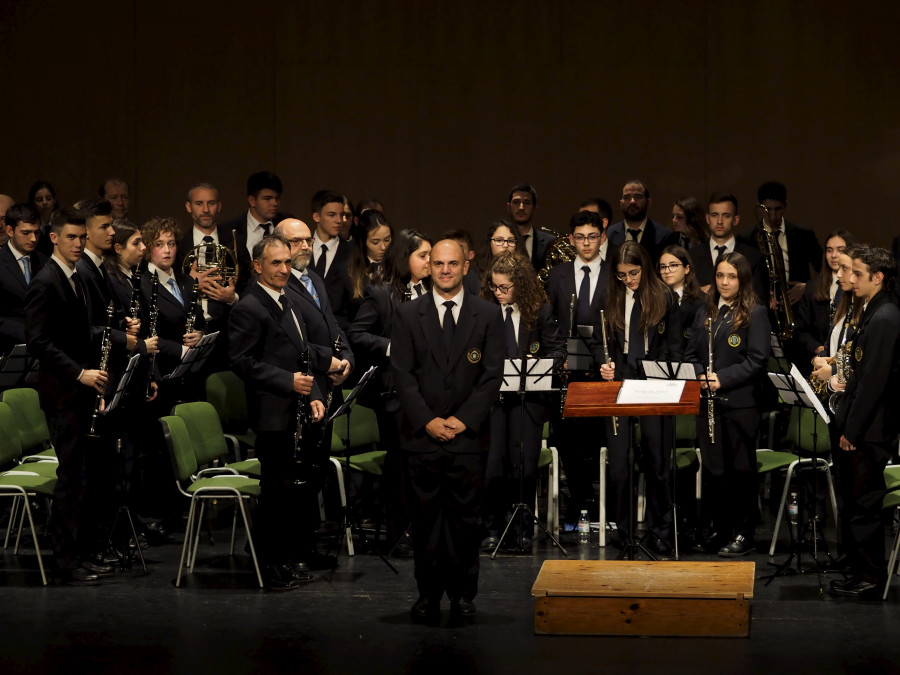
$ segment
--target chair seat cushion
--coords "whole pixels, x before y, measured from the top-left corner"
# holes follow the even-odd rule
[[[226,464],[226,467],[234,470],[241,474],[257,478],[259,478],[261,474],[261,464],[259,459],[250,459]]]
[[[259,496],[260,492],[259,480],[257,479],[239,475],[231,476],[218,476],[200,479],[191,483],[186,490],[189,494],[194,494],[202,489],[205,493],[214,489],[223,489],[225,488],[236,489],[243,495],[254,496]],[[228,492],[223,490],[223,494],[227,496]]]
[[[788,466],[800,457],[792,453],[780,451],[762,451],[757,453],[757,470],[761,473],[780,469]]]
[[[12,470],[0,475],[0,488],[9,487],[19,487],[24,488],[27,492],[39,494],[47,496],[52,496],[56,483],[56,476],[30,475],[32,472],[22,472],[22,470]]]

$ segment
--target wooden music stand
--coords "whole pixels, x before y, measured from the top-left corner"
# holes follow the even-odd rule
[[[570,383],[562,417],[648,416],[659,415],[699,415],[700,382],[696,380],[684,381],[684,386],[679,402],[673,403],[621,404],[616,402],[622,382],[618,381],[588,382],[576,382]],[[623,554],[628,555],[633,559],[635,544],[627,541]],[[633,470],[634,456],[628,456],[629,475]],[[629,511],[633,512],[634,507],[632,494]],[[633,455],[633,446],[630,447],[629,455]],[[630,536],[634,539],[634,525]],[[606,523],[601,523],[599,527],[604,528]]]

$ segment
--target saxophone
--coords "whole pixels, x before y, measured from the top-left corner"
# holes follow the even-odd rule
[[[851,326],[853,307],[853,303],[850,303],[844,322],[844,341],[833,358],[836,370],[836,374],[839,383],[845,384],[852,373],[851,360],[853,341],[847,338],[847,334]],[[836,413],[837,408],[844,391],[833,391],[827,399],[828,408],[832,414]]]
[[[758,246],[764,258],[768,273],[770,288],[770,297],[775,300],[774,318],[777,337],[783,339],[791,339],[794,335],[795,322],[789,298],[789,290],[786,277],[782,250],[772,231],[768,230],[763,220],[756,229],[755,234]],[[760,203],[759,207],[768,215],[768,209]]]
[[[110,302],[107,309],[107,322],[102,336],[101,347],[101,356],[98,369],[101,371],[106,371],[108,366],[109,356],[111,349],[111,335],[112,327],[115,311],[114,304]],[[92,416],[90,429],[88,436],[95,438],[98,437],[96,430],[96,426],[99,414],[101,411],[104,398],[104,392],[99,392],[96,397],[95,406]]]

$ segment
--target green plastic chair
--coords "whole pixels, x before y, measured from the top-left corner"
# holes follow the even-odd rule
[[[247,450],[255,447],[256,435],[250,428],[244,383],[233,371],[222,371],[210,374],[205,383],[207,401],[213,405],[219,417],[222,428],[225,432],[238,440],[242,449]],[[240,455],[235,457],[240,460]]]
[[[538,468],[539,476],[542,469],[547,469],[547,510],[545,526],[554,536],[558,536],[559,530],[559,460],[557,448],[548,446],[549,432],[549,422],[545,422],[542,432],[542,444],[538,460]],[[539,518],[539,496],[541,492],[541,487],[538,483],[535,499],[535,519]],[[536,526],[535,537],[538,532]]]
[[[48,457],[55,457],[55,453],[52,448],[49,429],[44,412],[41,408],[37,391],[31,388],[13,388],[3,392],[2,401],[8,404],[13,411],[19,431],[23,451],[26,455],[31,454]]]
[[[173,411],[175,415],[183,419],[190,435],[198,465],[202,467],[209,466],[218,466],[220,462],[235,473],[260,478],[260,459],[252,459],[233,462],[225,462],[229,456],[228,443],[231,442],[233,454],[237,455],[239,443],[235,437],[224,434],[217,411],[211,403],[202,401],[182,403],[175,406]]]
[[[191,500],[186,529],[175,587],[180,587],[181,576],[185,566],[193,573],[199,541],[199,536],[206,500],[234,500],[235,510],[231,541],[231,555],[234,555],[237,512],[241,514],[259,586],[263,588],[263,581],[250,528],[245,502],[260,495],[259,480],[230,472],[222,476],[223,468],[199,469],[188,429],[181,417],[173,415],[160,418],[175,477],[176,485],[180,493]]]

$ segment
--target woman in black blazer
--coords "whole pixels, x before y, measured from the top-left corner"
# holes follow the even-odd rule
[[[494,549],[505,526],[507,507],[519,501],[520,477],[524,475],[521,498],[528,504],[535,494],[537,467],[540,451],[543,425],[549,418],[549,408],[552,399],[548,394],[534,393],[525,396],[524,448],[520,448],[523,426],[521,397],[517,394],[502,394],[490,411],[491,441],[487,464],[483,513],[489,536],[482,541],[482,549]],[[554,367],[560,367],[566,358],[566,346],[546,295],[530,261],[524,254],[513,251],[494,256],[489,271],[489,283],[482,296],[498,304],[504,322],[507,358],[519,358],[555,359]],[[528,549],[531,542],[530,529],[534,524],[523,520],[514,523],[516,536],[521,530],[523,546]],[[519,540],[517,536],[507,541],[512,544]]]
[[[660,276],[666,285],[675,293],[679,306],[679,313],[681,321],[683,347],[686,351],[696,314],[704,304],[706,299],[706,294],[701,290],[693,269],[693,262],[689,253],[685,248],[677,245],[672,245],[665,248],[661,256],[658,267]]]
[[[765,307],[757,303],[753,290],[751,266],[741,253],[732,252],[724,255],[715,270],[715,285],[708,296],[706,305],[696,317],[686,359],[693,362],[702,388],[707,389],[707,370],[709,366],[709,341],[712,334],[713,356],[708,388],[714,393],[714,438],[710,438],[707,402],[702,400],[697,427],[703,462],[703,491],[702,504],[704,515],[712,524],[704,540],[695,545],[696,550],[726,557],[743,556],[755,550],[754,529],[757,518],[757,495],[756,444],[760,421],[760,396],[770,350],[770,325]]]
[[[600,373],[604,380],[644,379],[639,360],[680,361],[683,355],[681,323],[676,296],[657,275],[647,251],[637,242],[625,242],[615,252],[612,258],[609,298],[606,308],[610,362],[601,366]],[[671,552],[673,542],[673,517],[670,487],[670,461],[666,439],[671,438],[671,418],[659,416],[643,416],[638,418],[641,428],[641,444],[638,462],[646,478],[646,490],[650,531],[647,543],[652,550],[664,556]],[[612,418],[607,421],[610,475],[614,496],[613,513],[621,537],[627,541],[635,534],[630,531],[627,452],[631,439],[630,417],[618,417],[617,434],[613,432]],[[596,326],[593,333],[597,341],[594,356],[598,363],[605,363],[601,341],[601,326]]]

